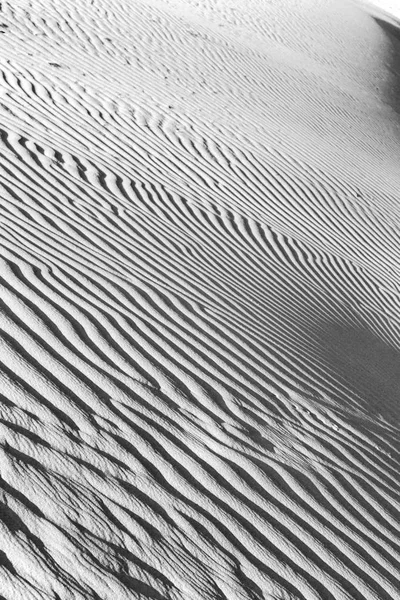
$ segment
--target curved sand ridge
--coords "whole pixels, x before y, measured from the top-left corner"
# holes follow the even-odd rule
[[[0,172],[0,382],[0,599],[301,600],[388,600],[398,597],[400,569],[399,420],[400,391],[398,149],[399,122],[393,95],[395,38],[354,5],[338,2],[260,2],[159,0],[152,2],[77,0],[73,3],[16,1],[0,4],[0,111],[1,115]]]

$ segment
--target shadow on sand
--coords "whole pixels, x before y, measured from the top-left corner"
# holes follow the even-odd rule
[[[367,328],[363,329],[347,325],[331,323],[326,331],[327,355],[330,364],[341,376],[368,404],[367,409],[373,413],[379,414],[393,422],[400,422],[400,352],[388,345]]]
[[[373,17],[374,20],[384,33],[387,42],[386,55],[386,62],[385,67],[387,75],[383,91],[385,101],[396,113],[400,115],[400,21],[395,20],[394,17],[391,21],[378,17]]]

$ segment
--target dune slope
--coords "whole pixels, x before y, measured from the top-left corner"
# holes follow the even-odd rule
[[[400,263],[398,63],[400,48],[394,23],[384,26],[354,4],[339,1],[183,0],[18,0],[1,2],[0,21],[0,596],[1,600],[390,600],[398,597],[400,574]]]

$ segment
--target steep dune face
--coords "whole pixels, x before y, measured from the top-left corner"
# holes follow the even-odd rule
[[[0,528],[0,599],[126,600],[388,600],[398,597],[400,574],[400,517],[399,144],[396,35],[352,4],[332,1],[263,2],[164,0],[145,2],[123,0],[21,1],[1,3],[0,22],[0,248]]]

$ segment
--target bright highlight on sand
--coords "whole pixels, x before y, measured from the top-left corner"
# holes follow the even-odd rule
[[[398,1],[390,0],[370,0],[369,4],[373,7],[384,10],[386,12],[390,15],[392,15],[395,17],[400,18],[400,5]]]
[[[0,24],[0,600],[393,600],[400,597],[400,212],[399,29],[354,2],[339,0],[70,0],[1,1]]]

